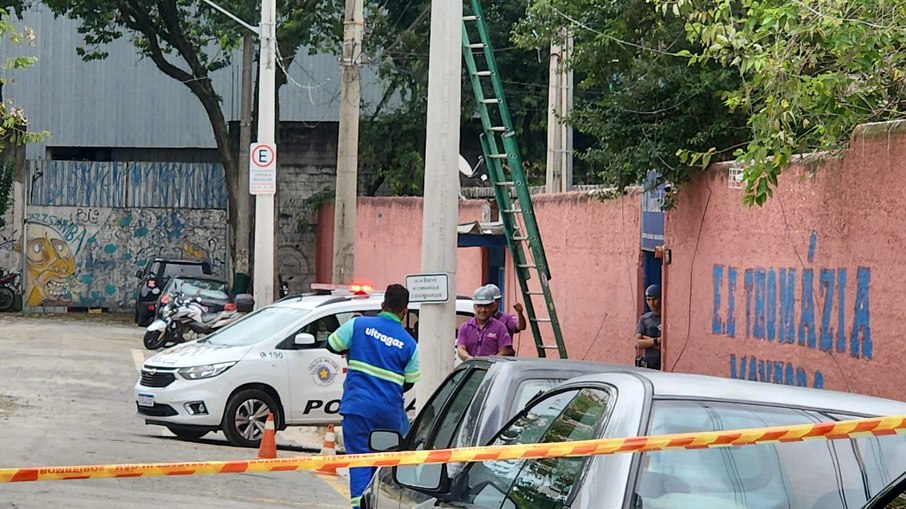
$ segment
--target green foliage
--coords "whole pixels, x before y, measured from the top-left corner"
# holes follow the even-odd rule
[[[27,119],[23,111],[7,101],[0,101],[0,152],[4,152],[14,146],[21,146],[29,142],[37,142],[50,134],[45,131],[37,132],[29,131]],[[9,21],[9,8],[19,12],[23,9],[21,2],[2,1],[0,5],[0,40],[4,40],[18,46],[24,46],[32,45],[35,38],[34,33],[31,29],[25,28],[20,31]],[[11,204],[11,192],[14,168],[8,157],[0,165],[0,219],[5,213]],[[34,64],[38,60],[34,57],[23,56],[8,58],[0,68],[0,89],[8,80],[8,72],[24,69]]]
[[[372,195],[382,185],[393,194],[416,195],[422,192],[424,164],[430,11],[430,0],[415,0],[404,2],[386,2],[377,0],[366,6],[367,37],[364,48],[387,88],[383,99],[376,104],[364,105],[360,139],[360,169],[376,174],[377,178],[366,187],[365,192]],[[543,182],[546,153],[547,62],[533,50],[513,48],[508,39],[512,26],[525,15],[525,3],[502,0],[485,0],[482,4],[491,33],[496,57],[526,168],[536,182]],[[481,123],[475,116],[476,108],[467,75],[462,74],[462,142],[464,155],[474,161],[480,153],[479,138]]]
[[[692,63],[707,66],[719,64],[742,76],[742,82],[724,96],[725,105],[746,115],[751,134],[747,144],[733,153],[744,166],[745,203],[761,205],[771,196],[779,175],[795,153],[840,149],[845,145],[857,124],[904,118],[906,50],[906,8],[903,3],[886,0],[807,0],[791,2],[783,0],[652,0],[663,13],[682,18],[687,38],[700,46],[692,54]]]
[[[309,221],[315,213],[316,214],[323,204],[334,201],[335,197],[335,190],[331,187],[327,186],[316,192],[302,201],[299,212],[303,215],[297,222],[297,231],[302,232],[310,230],[315,223]]]
[[[645,0],[534,0],[525,18],[516,27],[514,40],[521,47],[538,47],[545,53],[551,42],[565,43],[568,34],[574,38],[574,55],[568,65],[575,70],[577,81],[574,111],[568,120],[578,132],[591,138],[588,148],[578,154],[593,169],[586,182],[615,186],[621,191],[628,186],[642,183],[648,170],[657,169],[664,180],[679,184],[688,180],[695,166],[729,158],[731,149],[748,139],[745,117],[726,108],[720,99],[724,91],[734,89],[740,84],[739,75],[716,64],[689,67],[690,54],[698,50],[695,44],[685,39],[682,20],[661,15]]]

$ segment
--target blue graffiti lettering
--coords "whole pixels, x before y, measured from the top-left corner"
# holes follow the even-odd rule
[[[812,269],[804,269],[802,278],[801,317],[798,332],[798,342],[800,346],[807,344],[808,348],[814,349],[816,345],[815,326],[815,318],[813,292],[813,285],[814,275]]]
[[[831,352],[833,348],[833,341],[834,331],[831,325],[835,276],[835,271],[831,269],[821,269],[819,277],[819,296],[824,302],[820,331],[819,350],[827,352]]]
[[[728,267],[728,288],[727,309],[726,334],[730,337],[735,337],[735,318],[734,314],[735,310],[735,290],[737,273],[736,268],[731,266],[732,267]]]
[[[750,338],[751,324],[752,295],[753,285],[753,269],[747,269],[744,274],[744,285],[746,297],[746,331],[745,336]]]
[[[713,289],[714,293],[713,302],[712,329],[712,333],[716,335],[724,333],[720,316],[720,293],[723,274],[723,265],[714,264],[713,269]]]
[[[872,359],[873,353],[873,349],[870,330],[870,319],[869,300],[870,278],[871,273],[869,268],[863,267],[859,267],[857,271],[857,288],[853,326],[851,336],[851,354],[854,358],[859,356],[861,345],[861,354],[864,359]],[[861,343],[859,338],[861,332]]]
[[[755,289],[754,298],[755,302],[754,321],[752,334],[754,338],[765,339],[765,304],[766,282],[766,274],[764,268],[759,268],[755,270]]]
[[[780,269],[779,273],[780,283],[780,312],[778,340],[779,343],[792,343],[793,339],[794,317],[795,311],[792,304],[795,285],[795,269],[789,269],[789,278],[787,269]]]
[[[761,360],[751,356],[744,356],[738,357],[734,354],[730,354],[730,378],[734,379],[747,380],[802,387],[824,388],[824,380],[823,373],[817,369],[812,376],[810,385],[808,372],[804,368],[782,361]]]
[[[837,268],[837,291],[838,295],[837,299],[838,315],[836,351],[841,353],[846,351],[846,334],[844,325],[845,321],[845,291],[847,279],[847,270],[844,268]]]
[[[776,272],[774,269],[770,269],[767,274],[766,303],[766,334],[769,341],[773,342],[776,336],[776,319],[777,297],[777,291]]]

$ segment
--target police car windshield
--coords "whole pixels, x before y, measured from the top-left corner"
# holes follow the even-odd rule
[[[270,337],[293,324],[297,319],[306,314],[308,310],[288,308],[275,306],[268,306],[257,311],[209,336],[203,341],[212,345],[229,346],[247,346],[255,344]]]

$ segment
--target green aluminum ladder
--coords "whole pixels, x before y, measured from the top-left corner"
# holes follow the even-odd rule
[[[568,358],[549,284],[550,272],[533,208],[529,188],[497,65],[488,29],[479,0],[467,0],[473,14],[463,16],[463,53],[484,131],[481,137],[481,144],[514,263],[527,316],[539,357],[547,357],[548,350],[556,350],[561,358]],[[536,295],[544,298],[547,316],[537,316],[533,299]],[[539,282],[537,290],[530,288],[529,282],[534,272]],[[555,343],[545,342],[542,327],[549,330]],[[470,33],[478,38],[472,40]]]

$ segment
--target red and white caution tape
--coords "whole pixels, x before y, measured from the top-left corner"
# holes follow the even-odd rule
[[[721,447],[810,440],[829,440],[868,436],[879,436],[906,433],[906,415],[778,427],[578,441],[570,442],[478,447],[454,449],[410,451],[336,456],[316,456],[240,461],[218,461],[183,463],[134,464],[17,468],[0,468],[0,483],[13,482],[109,478],[199,475],[234,473],[252,473],[374,466],[383,467],[404,465],[563,457]]]

